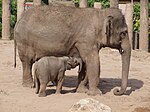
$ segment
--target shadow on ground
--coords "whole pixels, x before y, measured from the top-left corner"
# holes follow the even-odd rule
[[[120,88],[121,83],[121,79],[113,78],[101,78],[99,86],[99,89],[103,92],[101,93],[105,94],[109,92],[113,89],[117,87]],[[62,90],[62,94],[70,93],[74,93],[78,82],[77,83],[78,79],[77,76],[66,76],[65,79],[63,86],[69,88],[74,88],[70,90]],[[130,87],[130,89],[126,91],[125,95],[130,95],[132,92],[137,90],[143,87],[143,83],[144,85],[143,81],[136,79],[129,79],[128,82],[128,87]],[[49,89],[46,91],[48,95],[53,94],[54,94],[56,90],[54,89]]]
[[[111,78],[102,78],[100,82],[100,86],[99,87],[103,94],[107,94],[105,93],[109,92],[116,87],[120,88],[121,84],[121,79]],[[125,94],[126,95],[130,95],[133,91],[137,91],[136,90],[141,88],[142,86],[143,88],[143,83],[144,85],[143,81],[136,79],[128,79],[128,87],[130,87],[130,90],[127,90]]]

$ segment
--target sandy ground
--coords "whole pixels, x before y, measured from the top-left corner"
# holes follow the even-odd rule
[[[117,96],[113,95],[113,89],[120,86],[121,70],[121,59],[120,55],[117,51],[113,51],[107,48],[100,51],[101,65],[101,77],[100,88],[104,94],[102,96],[96,95],[98,96],[88,96],[87,94],[79,93],[74,93],[74,90],[77,84],[77,72],[78,68],[66,72],[66,78],[64,84],[63,90],[63,94],[57,95],[54,94],[55,90],[55,87],[47,87],[47,92],[48,96],[44,98],[40,98],[35,94],[35,90],[30,88],[26,88],[22,86],[22,69],[20,60],[17,55],[17,67],[15,70],[13,67],[13,54],[14,56],[13,47],[13,41],[5,41],[0,40],[0,98],[0,112],[67,112],[71,106],[81,99],[90,97],[95,99],[109,106],[112,110],[112,112],[150,112],[150,54],[142,51],[137,50],[132,52],[130,72],[127,91],[125,95],[121,96]]]

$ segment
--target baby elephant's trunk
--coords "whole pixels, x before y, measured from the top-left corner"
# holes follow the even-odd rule
[[[79,65],[79,69],[78,72],[81,72],[82,68],[82,65],[83,63],[81,58],[75,58],[75,59]]]

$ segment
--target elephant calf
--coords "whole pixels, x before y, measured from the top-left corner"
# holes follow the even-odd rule
[[[36,94],[40,93],[39,94],[39,97],[45,97],[46,95],[46,91],[45,93],[46,87],[49,81],[54,81],[56,84],[56,92],[58,95],[61,91],[64,78],[64,75],[66,70],[70,70],[71,68],[75,68],[78,64],[79,66],[79,73],[82,68],[82,60],[79,58],[65,57],[67,56],[61,57],[56,57],[50,56],[52,57],[44,57],[39,60],[35,62],[32,68],[32,73],[34,77],[34,83],[36,87]]]

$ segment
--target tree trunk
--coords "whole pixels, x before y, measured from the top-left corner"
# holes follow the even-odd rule
[[[33,0],[34,7],[35,6],[37,6],[42,4],[42,0]]]
[[[17,0],[17,22],[21,17],[21,16],[24,11],[24,6],[25,0]]]
[[[131,3],[128,4],[126,4],[125,15],[126,22],[128,27],[128,31],[130,43],[132,47],[132,43],[133,31],[133,4]]]
[[[119,0],[110,0],[110,7],[119,8]]]
[[[9,40],[10,38],[10,0],[2,0],[2,39],[4,39]]]
[[[140,49],[146,51],[148,51],[148,0],[140,0],[141,7],[140,12]]]
[[[79,7],[83,8],[87,7],[88,3],[87,5],[87,0],[80,0]]]

